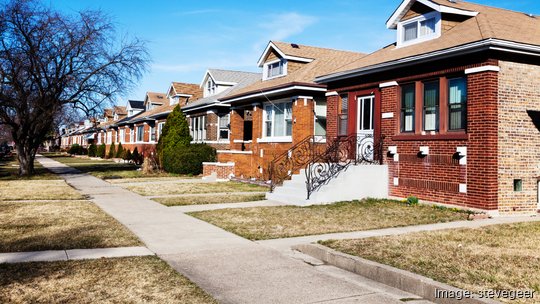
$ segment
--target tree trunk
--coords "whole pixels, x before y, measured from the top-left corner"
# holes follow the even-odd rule
[[[35,150],[31,148],[27,148],[21,145],[17,145],[17,154],[20,166],[19,167],[19,175],[22,176],[30,176],[34,174],[35,173],[34,168],[34,163],[35,155],[36,154],[31,151],[35,151]]]

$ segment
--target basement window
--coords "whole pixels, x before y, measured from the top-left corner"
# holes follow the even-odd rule
[[[514,179],[513,183],[513,187],[515,192],[521,192],[522,190],[522,179]]]

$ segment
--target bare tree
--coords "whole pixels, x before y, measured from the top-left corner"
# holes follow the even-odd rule
[[[20,168],[19,175],[30,175],[34,173],[33,163],[37,149],[54,125],[55,118],[68,106],[80,109],[92,117],[104,106],[134,86],[148,66],[149,57],[144,43],[135,38],[130,40],[126,38],[118,39],[112,22],[102,12],[85,10],[73,15],[67,15],[44,6],[37,0],[9,0],[0,11],[0,124],[8,125],[16,145]]]

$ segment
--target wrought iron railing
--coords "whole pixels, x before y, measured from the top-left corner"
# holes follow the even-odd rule
[[[326,149],[326,138],[323,136],[308,136],[283,153],[277,156],[269,165],[269,179],[271,182],[271,191],[273,191],[275,187],[282,184],[286,180],[291,178],[291,176],[300,170],[305,168],[316,156],[322,154]]]
[[[344,137],[338,137],[327,143],[327,149],[322,153],[313,157],[307,166],[305,171],[306,177],[307,199],[309,199],[312,193],[318,190],[347,169],[352,164],[382,164],[383,160],[383,137],[375,139],[372,135],[354,134]]]

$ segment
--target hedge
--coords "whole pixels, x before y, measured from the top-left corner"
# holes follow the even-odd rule
[[[216,150],[213,148],[205,144],[193,144],[191,145],[178,147],[175,149],[164,149],[163,154],[163,169],[168,172],[179,174],[187,174],[198,175],[202,173],[203,167],[202,162],[216,162]]]

